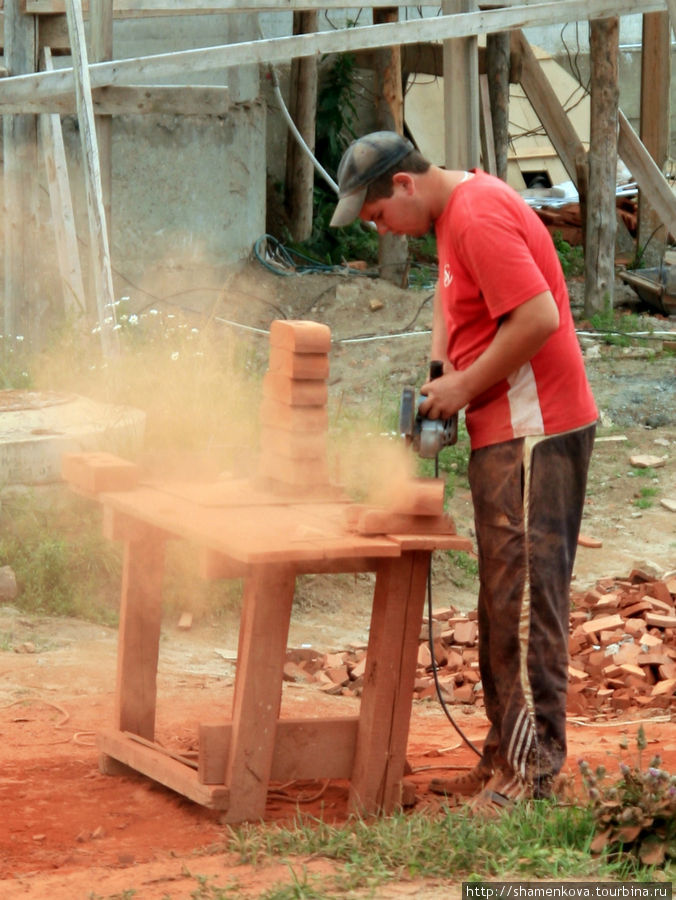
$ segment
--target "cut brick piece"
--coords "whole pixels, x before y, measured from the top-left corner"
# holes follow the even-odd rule
[[[583,534],[579,534],[577,543],[581,546],[589,548],[601,548],[603,544],[602,540],[589,536]]]
[[[630,456],[630,464],[636,468],[657,468],[665,466],[667,461],[667,457],[660,457],[653,455],[639,455]]]
[[[279,347],[271,347],[269,358],[269,371],[277,372],[293,379],[316,380],[325,381],[329,375],[329,357],[324,353],[299,353]]]
[[[411,479],[396,488],[396,497],[391,504],[387,507],[389,511],[412,515],[423,515],[438,516],[443,515],[445,485],[443,479],[418,478],[420,479]]]
[[[659,682],[652,687],[651,692],[651,696],[668,695],[673,695],[676,691],[676,678],[672,678],[668,679],[665,679]]]
[[[331,345],[331,335],[330,328],[324,324],[303,320],[275,320],[271,323],[270,334],[270,346],[283,348],[298,353],[328,353]]]
[[[662,628],[676,628],[676,615],[669,615],[652,612],[647,612],[643,615],[647,625]]]
[[[139,469],[135,464],[107,452],[88,452],[84,453],[67,453],[62,456],[62,478],[77,490],[93,494],[108,492],[132,490],[139,482]]]
[[[265,375],[263,381],[263,396],[294,407],[322,407],[328,402],[328,389],[325,382],[316,380],[300,379],[292,379],[280,372],[272,372],[268,371]]]
[[[609,630],[622,627],[624,622],[623,618],[619,614],[601,617],[587,621],[580,626],[583,631],[587,634],[597,633],[605,630]]]
[[[410,516],[403,514],[389,513],[379,509],[367,509],[360,514],[355,526],[356,532],[365,535],[376,534],[456,534],[454,520],[448,516]]]
[[[476,641],[478,633],[478,628],[475,622],[465,621],[456,623],[454,630],[454,639],[455,643],[463,645],[473,645]]]

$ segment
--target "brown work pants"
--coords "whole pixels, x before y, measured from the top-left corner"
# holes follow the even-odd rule
[[[536,797],[549,795],[553,778],[560,771],[566,756],[565,716],[568,675],[569,591],[586,489],[587,472],[595,434],[595,425],[551,437],[522,438],[473,451],[469,467],[479,559],[480,589],[478,602],[479,660],[486,711],[490,724],[480,765],[526,784]]]

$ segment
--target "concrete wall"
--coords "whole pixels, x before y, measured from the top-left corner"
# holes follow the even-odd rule
[[[265,231],[266,110],[261,95],[257,64],[218,71],[188,71],[170,80],[174,84],[228,85],[231,107],[224,116],[134,115],[114,116],[112,138],[112,205],[110,243],[116,296],[132,296],[132,307],[143,308],[155,298],[172,297],[176,302],[183,291],[189,303],[196,299],[195,285],[205,286],[204,299],[212,298],[229,267],[247,258],[256,239]],[[114,22],[114,56],[124,58],[252,40],[260,36],[256,15],[235,15],[151,18]],[[86,210],[79,131],[76,116],[64,117],[64,129],[78,232],[88,242]],[[89,256],[83,251],[82,260],[86,269]],[[69,58],[59,58],[60,64],[69,64]]]

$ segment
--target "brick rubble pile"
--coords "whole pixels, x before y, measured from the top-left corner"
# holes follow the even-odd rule
[[[667,710],[676,705],[676,573],[661,579],[635,568],[627,578],[603,578],[590,590],[571,593],[569,684],[568,711],[572,716],[607,717],[642,710]],[[466,614],[451,609],[433,611],[431,630],[438,679],[444,699],[448,704],[483,705],[478,663],[476,610]],[[285,680],[317,684],[320,689],[331,694],[360,696],[366,663],[366,646],[352,646],[346,650],[323,654],[308,648],[287,651]],[[429,641],[429,623],[426,618],[421,629],[414,697],[423,700],[437,697]]]

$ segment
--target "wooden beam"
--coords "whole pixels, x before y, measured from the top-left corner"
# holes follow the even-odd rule
[[[312,160],[293,133],[289,132],[287,142],[285,184],[285,207],[289,216],[289,223],[293,240],[304,241],[311,237],[313,220],[314,165]],[[315,149],[315,126],[317,107],[318,77],[318,64],[315,56],[292,60],[289,94],[289,113],[303,142],[314,155]],[[293,15],[293,34],[313,33],[317,31],[317,12],[300,12]]]
[[[316,11],[319,5],[311,0],[239,0],[183,0],[180,4],[167,0],[114,0],[114,16],[119,17],[169,16],[207,14],[238,13],[247,12],[251,13],[301,11]],[[392,6],[392,0],[370,0],[366,3],[355,0],[322,0],[320,7],[324,9],[346,9],[366,7],[376,9]],[[26,0],[26,11],[35,14],[56,14],[65,12],[65,0]],[[501,0],[501,6],[531,6],[541,2],[541,0]],[[415,6],[432,7],[439,7],[438,0],[423,0]],[[83,9],[86,15],[89,9],[89,2],[84,2]]]
[[[115,115],[173,114],[187,116],[224,116],[232,107],[229,89],[223,86],[179,85],[133,85],[117,86],[109,85],[92,90],[93,109],[96,114]],[[76,97],[71,93],[13,103],[0,104],[0,115],[6,115],[22,112],[35,114],[50,113],[69,115],[77,112]]]
[[[36,265],[39,218],[38,188],[36,176],[37,164],[37,125],[35,117],[28,115],[12,115],[3,118],[4,255],[4,346],[8,351],[11,346],[8,338],[22,337],[35,338],[39,317],[35,308],[38,296],[37,269]],[[5,30],[4,62],[11,74],[19,76],[23,73],[34,73],[37,65],[37,30],[35,18],[23,15],[20,0],[5,0],[4,26]]]
[[[486,74],[492,130],[493,153],[495,158],[495,174],[503,180],[507,179],[507,163],[509,143],[509,85],[511,81],[521,82],[521,60],[517,53],[511,54],[511,36],[509,31],[487,35],[486,58]],[[512,55],[518,58],[518,63],[513,63]]]
[[[94,63],[113,59],[113,0],[90,0],[90,58]],[[112,234],[111,227],[112,165],[112,116],[95,111],[95,123],[99,156],[102,195],[108,234]]]
[[[590,102],[590,147],[588,155],[588,185],[586,222],[585,271],[585,315],[589,317],[612,307],[614,278],[615,240],[617,225],[616,196],[617,170],[617,130],[619,85],[618,81],[619,19],[613,18],[592,21],[590,31],[590,53],[591,75]]]
[[[625,115],[619,110],[619,121],[618,154],[630,171],[640,190],[644,194],[664,225],[671,234],[676,234],[676,197],[662,172],[643,145]]]
[[[60,116],[56,114],[44,114],[39,117],[40,138],[47,176],[51,209],[64,302],[64,309],[68,317],[73,318],[83,316],[86,312],[86,297],[83,283],[66,158]],[[53,67],[49,47],[43,51],[44,66],[47,70]]]
[[[497,175],[497,167],[495,151],[495,143],[488,82],[488,77],[480,74],[481,129],[482,165],[484,170],[490,174]]]
[[[93,108],[83,21],[79,0],[67,0],[67,14],[75,74],[75,93],[77,104],[79,128],[82,146],[87,199],[92,270],[102,349],[105,356],[111,356],[115,350],[117,334],[114,330],[115,316],[115,303],[107,224],[104,205],[98,147]]]
[[[382,47],[374,52],[374,62],[375,126],[379,130],[388,130],[403,134],[404,120],[404,111],[401,60],[401,47],[397,45]],[[408,238],[404,235],[385,233],[378,237],[378,260],[380,277],[402,288],[408,287]],[[374,25],[398,22],[399,16],[398,7],[389,7],[385,9],[372,11]]]
[[[287,61],[293,58],[335,52],[349,52],[383,46],[475,36],[518,28],[557,24],[635,13],[635,0],[561,0],[556,3],[547,2],[534,5],[458,14],[379,25],[373,25],[307,35],[243,42],[99,63],[90,66],[90,79],[92,88],[110,84],[131,84],[141,82],[148,77],[168,78],[186,71],[205,71],[252,63],[267,63]],[[72,67],[55,72],[21,76],[0,80],[0,101],[28,99],[38,95],[44,97],[74,90],[74,79]],[[662,11],[664,0],[644,0],[643,12]]]
[[[445,138],[445,166],[454,169],[470,169],[480,166],[480,143],[478,49],[477,37],[471,35],[445,40],[443,48],[444,104]],[[442,7],[443,12],[456,14],[469,13],[475,6],[474,0],[444,0]]]
[[[668,13],[654,13],[643,16],[641,67],[641,82],[640,135],[641,141],[661,170],[669,157],[670,130],[671,36],[671,30]],[[643,266],[654,266],[659,264],[664,254],[667,235],[664,229],[659,227],[659,219],[643,195],[639,195],[638,214],[638,247],[643,248],[641,254]]]
[[[521,84],[525,93],[573,183],[577,184],[577,160],[584,151],[582,143],[533,51],[522,32],[518,38],[522,61]]]

